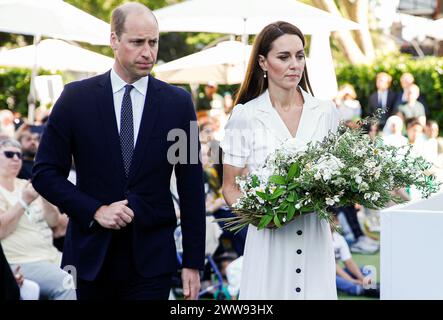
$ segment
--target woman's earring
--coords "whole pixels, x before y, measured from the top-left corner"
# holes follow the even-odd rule
[[[264,71],[263,76],[265,78],[267,78],[267,71]]]

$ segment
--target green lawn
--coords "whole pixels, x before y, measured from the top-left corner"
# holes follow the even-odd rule
[[[378,251],[377,254],[371,255],[352,254],[353,258],[359,266],[372,265],[376,267],[377,273],[377,282],[379,282],[380,276],[380,255]],[[342,293],[338,293],[338,299],[341,300],[376,300],[373,298],[354,296],[350,296],[346,294]]]

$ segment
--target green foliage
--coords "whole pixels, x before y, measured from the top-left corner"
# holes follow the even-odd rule
[[[421,94],[425,97],[426,103],[430,112],[430,118],[439,122],[440,127],[443,127],[443,88],[443,58],[439,57],[428,57],[416,59],[408,55],[400,54],[399,55],[385,56],[378,59],[371,65],[353,65],[346,62],[338,63],[336,70],[339,85],[349,83],[353,85],[363,109],[367,112],[368,97],[376,90],[375,83],[375,78],[377,73],[382,72],[386,72],[393,77],[392,90],[397,91],[401,90],[399,79],[403,72],[409,72],[414,75],[415,81],[420,88]]]
[[[0,109],[7,109],[14,110],[25,113],[27,109],[27,97],[29,90],[30,78],[31,74],[29,70],[21,69],[10,69],[0,69]]]
[[[31,70],[27,69],[11,68],[4,68],[0,67],[0,109],[8,109],[19,112],[23,115],[27,115],[28,104],[27,99],[30,88]],[[50,74],[52,73],[44,70],[40,70],[39,75]]]

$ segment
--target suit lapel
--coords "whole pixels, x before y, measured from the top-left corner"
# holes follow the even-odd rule
[[[154,127],[157,119],[161,103],[160,96],[158,92],[160,89],[157,80],[151,76],[149,78],[148,87],[143,110],[141,122],[136,144],[133,155],[130,169],[129,174],[128,183],[133,179],[141,164],[144,156],[147,143]]]
[[[105,133],[108,153],[113,162],[113,168],[119,168],[112,173],[118,174],[120,179],[124,180],[125,178],[123,162],[117,124],[115,115],[113,95],[110,77],[110,72],[106,72],[102,77],[97,88],[97,95],[100,117],[101,117],[102,131]]]

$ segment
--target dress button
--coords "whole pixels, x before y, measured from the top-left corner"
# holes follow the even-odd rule
[[[300,267],[299,269],[298,267],[296,270],[296,273],[300,273],[301,271]]]
[[[301,254],[302,252],[303,251],[299,249],[295,252],[297,252],[297,254]]]
[[[295,289],[298,294],[301,290],[302,289],[298,287]]]
[[[298,236],[302,235],[303,231],[302,233],[302,230],[298,230],[297,233],[297,235],[300,235]]]

